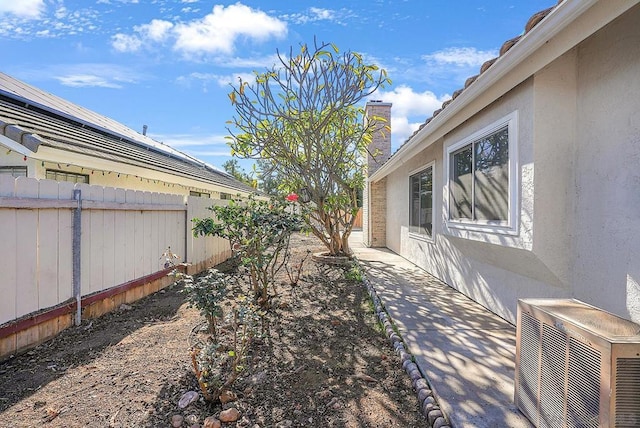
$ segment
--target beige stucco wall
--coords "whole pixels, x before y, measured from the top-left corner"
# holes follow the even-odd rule
[[[411,159],[387,177],[387,246],[514,323],[518,298],[537,297],[575,297],[634,321],[640,321],[640,84],[640,31],[635,23],[640,22],[640,6],[568,52]],[[516,236],[483,232],[448,230],[444,225],[445,159],[446,148],[514,111],[518,111],[518,180],[519,228]],[[422,240],[410,236],[407,229],[409,199],[408,177],[413,171],[434,160],[434,167],[434,239]]]
[[[207,183],[162,172],[76,153],[63,151],[47,147],[42,147],[34,154],[29,154],[25,162],[23,155],[14,151],[0,153],[0,166],[9,165],[27,166],[28,178],[46,179],[46,170],[58,170],[73,173],[89,175],[89,184],[107,187],[121,188],[171,194],[188,195],[192,191],[207,193],[214,199],[221,199],[221,193],[226,193],[234,196],[239,193],[236,189],[211,183]],[[0,147],[13,142],[0,140]]]
[[[640,6],[636,5],[627,15],[606,27],[581,46],[577,53],[577,109],[578,119],[575,160],[576,180],[576,198],[574,216],[576,225],[575,244],[575,297],[591,302],[640,323],[640,45]]]

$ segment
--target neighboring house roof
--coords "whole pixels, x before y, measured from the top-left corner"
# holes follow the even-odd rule
[[[44,146],[150,169],[246,192],[255,192],[253,188],[237,180],[230,175],[204,162],[137,132],[116,121],[36,88],[0,72],[0,135],[4,135],[32,152],[36,152],[40,146]]]
[[[497,86],[511,72],[589,9],[598,5],[602,10],[606,9],[604,4],[597,5],[598,0],[559,0],[556,5],[532,15],[526,24],[522,34],[504,42],[497,57],[487,61],[482,65],[478,74],[470,77],[466,81],[464,87],[454,92],[451,99],[444,102],[440,109],[436,110],[392,155],[370,178],[373,182],[380,179],[403,163],[398,159],[415,154],[418,149],[424,148],[425,141],[429,140],[428,145],[434,141],[428,137],[439,137],[446,133],[448,128],[444,126],[451,117],[460,111],[493,86]],[[626,3],[620,2],[610,8],[609,14],[601,19],[600,26],[632,6],[636,1]],[[562,43],[577,43],[600,28],[595,26],[587,29],[585,25],[578,36],[571,40],[567,39]],[[515,77],[511,86],[503,83],[501,90],[496,90],[495,99],[532,74]],[[547,62],[556,57],[548,57]]]

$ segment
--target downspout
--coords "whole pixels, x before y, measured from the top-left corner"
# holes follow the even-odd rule
[[[74,189],[73,194],[73,199],[77,201],[77,206],[74,210],[73,217],[72,259],[72,270],[73,294],[76,300],[76,306],[75,325],[81,325],[82,317],[82,311],[81,302],[82,298],[81,291],[81,212],[82,208],[81,197],[81,189]]]

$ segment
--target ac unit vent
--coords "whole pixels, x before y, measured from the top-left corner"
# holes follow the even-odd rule
[[[515,402],[520,411],[537,427],[582,427],[586,428],[613,427],[640,427],[640,326],[634,323],[573,299],[531,299],[518,301],[518,319],[517,328]]]

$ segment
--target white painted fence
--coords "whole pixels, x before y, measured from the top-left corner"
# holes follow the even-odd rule
[[[209,206],[227,202],[188,196],[173,195],[25,178],[0,177],[0,293],[0,325],[38,311],[55,306],[73,298],[73,214],[79,203],[73,197],[75,189],[79,189],[81,198],[81,226],[79,262],[79,283],[82,296],[99,292],[165,269],[162,255],[168,247],[180,257],[178,261],[200,265],[228,250],[228,242],[219,238],[193,238],[191,218],[210,216]]]

